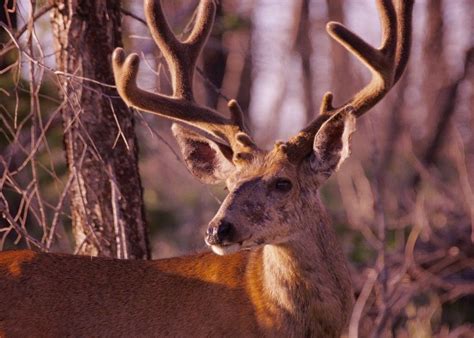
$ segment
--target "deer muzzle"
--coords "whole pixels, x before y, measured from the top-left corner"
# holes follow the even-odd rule
[[[236,235],[235,227],[232,223],[222,219],[217,222],[211,222],[207,230],[205,240],[206,244],[211,247],[213,252],[219,255],[223,255],[236,252],[240,249],[241,244],[235,242],[235,233]]]

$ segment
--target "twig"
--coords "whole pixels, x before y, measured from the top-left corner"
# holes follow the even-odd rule
[[[14,228],[17,233],[25,238],[27,242],[29,242],[36,246],[38,248],[42,250],[46,249],[45,248],[39,241],[34,238],[22,227],[18,225],[10,214],[7,205],[8,205],[3,196],[0,196],[0,213],[7,222]]]
[[[351,317],[349,326],[348,335],[349,338],[355,338],[359,337],[358,330],[363,310],[372,291],[374,285],[378,277],[378,272],[374,269],[369,269],[368,275],[361,292],[354,306]]]

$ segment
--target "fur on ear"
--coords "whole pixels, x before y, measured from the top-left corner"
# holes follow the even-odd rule
[[[310,159],[311,168],[319,175],[325,178],[330,177],[334,172],[338,170],[340,166],[350,154],[350,146],[351,136],[356,128],[356,117],[354,116],[352,107],[348,107],[334,115],[323,124],[315,136],[313,146],[313,153]]]
[[[230,159],[232,158],[232,150],[228,147],[224,145],[218,144],[199,134],[189,129],[178,124],[174,123],[172,126],[172,131],[177,141],[187,167],[192,174],[202,182],[208,184],[216,184],[225,180],[235,168]]]

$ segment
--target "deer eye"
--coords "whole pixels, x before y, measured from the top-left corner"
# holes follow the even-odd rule
[[[292,184],[290,180],[285,178],[280,178],[275,181],[274,186],[275,190],[279,191],[280,192],[285,192],[283,193],[289,192],[292,188]]]

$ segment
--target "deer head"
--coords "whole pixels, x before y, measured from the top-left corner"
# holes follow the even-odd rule
[[[214,110],[195,103],[192,89],[193,77],[196,61],[213,25],[216,7],[213,0],[201,0],[195,24],[187,39],[179,41],[168,26],[159,3],[152,0],[145,0],[146,19],[152,35],[167,61],[172,78],[173,96],[167,96],[141,90],[136,83],[139,61],[137,54],[132,54],[127,57],[122,49],[116,49],[113,56],[113,68],[118,91],[126,103],[130,106],[171,119],[176,122],[172,128],[187,166],[192,174],[204,183],[211,184],[224,182],[230,192],[209,224],[205,242],[219,255],[268,244],[274,244],[284,242],[301,233],[312,210],[319,209],[317,190],[340,166],[350,153],[350,138],[355,129],[356,119],[380,101],[399,79],[407,63],[410,43],[412,0],[400,1],[396,9],[390,0],[378,0],[377,4],[383,29],[383,36],[380,48],[374,48],[339,23],[328,23],[327,28],[330,35],[344,46],[367,66],[372,74],[371,82],[340,107],[332,106],[332,93],[325,94],[319,114],[311,123],[295,136],[286,142],[279,142],[269,151],[260,149],[252,139],[246,128],[240,108],[234,99],[229,102],[230,118],[225,118]]]

